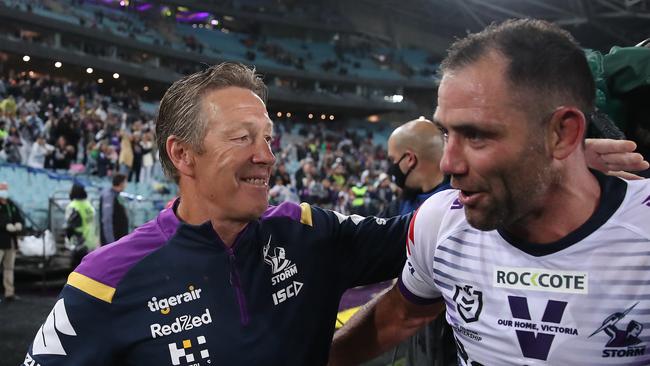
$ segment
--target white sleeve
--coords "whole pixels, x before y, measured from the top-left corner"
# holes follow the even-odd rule
[[[441,200],[439,196],[446,196],[446,193],[439,193],[428,199],[416,212],[410,223],[407,241],[407,259],[401,275],[398,281],[398,286],[402,295],[412,303],[424,305],[441,301],[442,297],[434,282],[433,263],[437,240],[442,220],[446,209],[441,210],[442,207],[447,207],[445,198]]]

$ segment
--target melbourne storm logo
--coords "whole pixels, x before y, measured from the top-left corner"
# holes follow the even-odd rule
[[[643,329],[643,325],[635,320],[630,320],[624,329],[620,329],[617,325],[627,314],[631,312],[638,303],[638,302],[622,312],[617,312],[612,314],[605,319],[600,327],[593,332],[589,337],[596,335],[602,332],[611,338],[606,344],[601,357],[627,357],[640,356],[645,354],[646,346],[641,344],[642,340],[639,337]]]
[[[269,237],[269,241],[263,248],[263,254],[265,263],[271,266],[273,275],[283,270],[288,267],[292,263],[286,257],[285,249],[281,247],[277,247],[273,248],[274,250],[273,255],[269,254],[270,249],[271,237]]]
[[[457,310],[463,320],[468,323],[477,321],[482,310],[483,303],[482,298],[482,292],[474,289],[470,285],[466,285],[463,287],[456,285],[456,290],[453,299],[456,303]]]

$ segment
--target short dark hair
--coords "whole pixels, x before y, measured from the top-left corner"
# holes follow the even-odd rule
[[[511,19],[499,24],[492,24],[480,32],[468,36],[453,43],[449,48],[447,57],[442,61],[440,70],[443,74],[449,71],[457,70],[477,62],[493,50],[507,59],[507,79],[514,89],[533,93],[526,95],[535,98],[531,101],[538,104],[542,108],[552,108],[562,105],[557,103],[572,103],[586,114],[593,111],[595,99],[595,83],[583,51],[573,37],[566,31],[548,21],[529,19]]]
[[[115,187],[120,185],[124,182],[125,182],[127,178],[126,175],[120,173],[116,173],[112,178],[112,186]]]
[[[175,167],[166,152],[166,141],[169,136],[174,135],[184,142],[189,144],[196,152],[203,153],[202,141],[207,131],[207,122],[202,119],[200,114],[202,97],[209,91],[233,86],[248,89],[258,95],[266,104],[267,88],[260,76],[256,74],[255,69],[240,63],[225,62],[211,67],[204,70],[187,76],[173,83],[162,98],[156,122],[156,142],[162,167],[166,175],[178,182],[178,174]]]
[[[83,185],[76,183],[74,183],[71,188],[69,195],[70,200],[81,199],[86,199],[87,197],[87,193]]]

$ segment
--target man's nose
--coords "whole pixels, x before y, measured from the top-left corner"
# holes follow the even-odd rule
[[[442,157],[440,161],[440,170],[446,175],[462,175],[466,173],[468,168],[463,149],[463,144],[454,137],[449,137],[445,144]]]
[[[270,145],[265,139],[261,139],[261,142],[256,143],[255,149],[255,153],[253,156],[253,162],[257,164],[262,164],[271,165],[275,164],[276,159],[273,153]]]

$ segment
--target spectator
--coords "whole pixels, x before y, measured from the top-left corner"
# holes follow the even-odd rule
[[[112,181],[112,186],[107,188],[101,193],[100,200],[100,242],[102,246],[118,240],[129,232],[129,224],[126,206],[124,200],[120,194],[126,188],[127,180],[125,175],[118,173],[113,176]]]
[[[138,131],[133,133],[132,138],[131,144],[133,156],[133,164],[129,172],[128,177],[129,182],[135,181],[136,183],[140,183],[140,178],[143,160],[143,156],[144,152],[141,143],[141,132]]]
[[[146,132],[143,134],[143,138],[140,144],[142,151],[142,167],[141,178],[143,182],[148,183],[153,179],[154,156],[153,151],[153,138],[151,132]]]
[[[95,217],[95,211],[92,205],[88,199],[87,193],[83,185],[76,183],[72,187],[69,196],[71,201],[66,208],[65,212],[66,224],[66,237],[73,248],[73,260],[74,266],[78,265],[86,254],[96,248],[98,243],[96,232]]]
[[[52,154],[55,148],[51,145],[47,144],[45,139],[43,135],[39,135],[36,140],[32,145],[27,165],[31,167],[41,169],[45,168],[45,163],[48,157],[48,156]]]
[[[119,172],[124,175],[129,176],[132,169],[133,169],[134,157],[133,145],[132,144],[133,140],[132,135],[126,131],[122,131],[121,134],[119,147],[120,146],[118,162],[119,164]]]
[[[18,243],[18,237],[23,231],[24,221],[19,209],[16,205],[9,197],[9,187],[7,183],[0,183],[0,262],[2,263],[3,273],[4,301],[9,302],[20,298],[15,295],[14,278],[14,267]]]
[[[56,142],[52,156],[51,154],[52,159],[51,168],[57,170],[69,170],[70,166],[74,159],[74,148],[70,145],[68,145],[64,136],[59,136]]]

